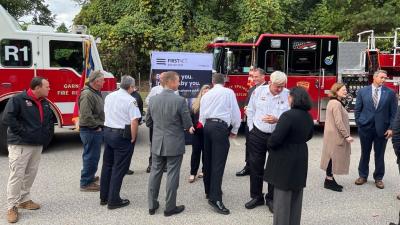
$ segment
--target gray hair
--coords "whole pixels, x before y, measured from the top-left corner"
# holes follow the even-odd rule
[[[219,73],[215,73],[213,74],[212,75],[212,83],[215,84],[224,84],[225,81],[224,76],[223,74]]]
[[[383,70],[376,70],[378,71],[374,72],[373,77],[377,77],[380,73],[385,73],[383,74],[387,75],[387,71]]]
[[[177,72],[173,71],[166,71],[168,72],[163,72],[161,77],[161,74],[160,77],[160,83],[163,85],[165,85],[170,82],[180,78],[180,76]]]
[[[98,79],[104,77],[104,75],[101,71],[97,70],[96,71],[92,71],[89,76],[88,79],[89,83],[92,83]]]
[[[270,77],[270,81],[275,84],[286,84],[287,82],[287,77],[285,73],[281,71],[276,71],[272,73]]]
[[[129,75],[125,75],[121,77],[120,89],[121,88],[125,90],[128,90],[131,86],[135,86],[135,79]]]
[[[252,71],[255,72],[257,72],[261,75],[266,75],[266,74],[265,70],[264,70],[260,68],[256,68]]]

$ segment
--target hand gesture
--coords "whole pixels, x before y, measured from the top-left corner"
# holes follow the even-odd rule
[[[355,140],[350,136],[345,139],[348,143],[351,143]]]
[[[266,123],[273,124],[277,123],[278,119],[278,118],[272,115],[267,115],[263,117],[262,120],[262,121]]]
[[[188,131],[189,131],[190,134],[194,134],[195,129],[192,125],[192,127],[190,127]]]
[[[391,129],[389,129],[384,133],[386,134],[384,134],[386,139],[388,139],[392,137],[393,133]]]

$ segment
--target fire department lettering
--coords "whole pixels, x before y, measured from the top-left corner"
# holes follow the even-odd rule
[[[15,46],[10,46],[6,45],[8,46],[4,46],[5,54],[5,61],[10,61],[10,59],[12,56],[14,61],[19,61],[18,52],[23,52],[23,61],[28,61],[28,47],[26,46],[20,49],[19,49]]]
[[[296,83],[296,86],[302,87],[306,89],[308,92],[310,84],[310,83],[306,81],[300,81]]]

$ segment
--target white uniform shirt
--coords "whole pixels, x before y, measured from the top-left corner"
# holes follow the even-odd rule
[[[159,86],[152,87],[149,94],[148,95],[145,100],[145,102],[148,106],[149,104],[150,98],[161,93],[164,89],[161,85],[157,85]],[[175,91],[174,93],[178,95],[179,95],[179,91]]]
[[[105,101],[104,109],[105,115],[105,123],[104,125],[111,128],[115,128],[124,129],[126,125],[131,124],[131,120],[138,119],[141,117],[141,114],[136,101],[127,91],[123,89],[119,89],[106,96]]]
[[[202,97],[200,104],[200,110],[199,121],[204,125],[207,119],[212,118],[216,118],[225,121],[228,125],[232,125],[231,133],[237,134],[239,128],[241,123],[241,116],[239,107],[234,93],[230,88],[226,88],[219,84],[217,84]]]
[[[270,124],[262,121],[263,116],[272,115],[278,118],[280,117],[282,113],[290,109],[288,101],[289,91],[288,89],[284,88],[282,92],[274,96],[270,91],[269,85],[263,85],[258,87],[254,90],[250,99],[249,104],[247,108],[247,123],[249,130],[253,130],[253,125],[257,127],[261,131],[267,133],[272,133],[277,125],[275,124]]]

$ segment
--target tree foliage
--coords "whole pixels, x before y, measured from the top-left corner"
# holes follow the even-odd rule
[[[48,7],[48,5],[44,3],[44,0],[0,0],[0,5],[2,5],[14,18],[19,19],[24,16],[29,15],[33,15],[32,24],[54,26],[55,20],[55,16],[51,12]]]
[[[135,76],[138,72],[147,75],[150,68],[149,62],[150,51],[154,50],[165,51],[186,51],[203,52],[205,48],[215,37],[222,36],[228,37],[231,41],[250,42],[262,33],[327,34],[335,34],[340,36],[341,40],[354,40],[358,32],[372,29],[379,33],[392,32],[394,28],[400,27],[400,0],[394,0],[74,0],[82,4],[82,11],[74,18],[74,23],[87,25],[92,35],[101,37],[102,42],[99,46],[100,51],[105,68],[117,75],[128,74]]]

